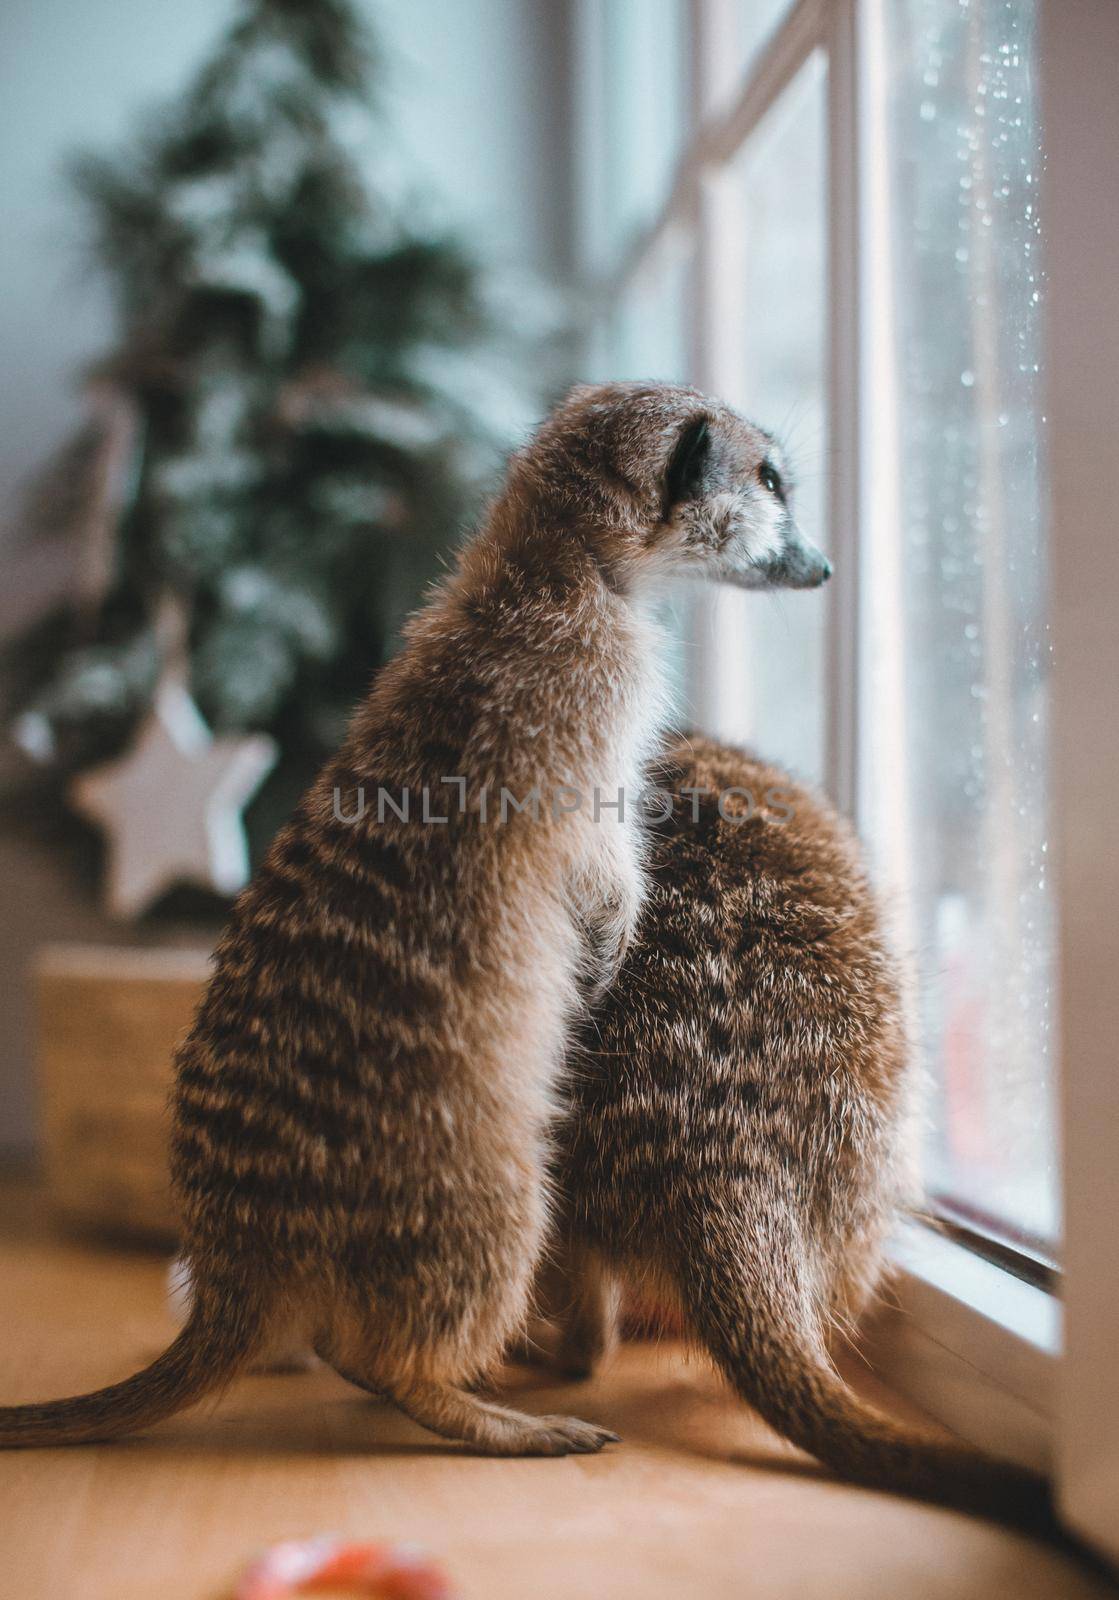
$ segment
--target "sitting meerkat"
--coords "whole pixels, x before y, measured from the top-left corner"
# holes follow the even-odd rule
[[[454,570],[408,626],[402,651],[377,677],[342,746],[296,809],[233,910],[193,1027],[176,1054],[172,1109],[172,1175],[194,1296],[189,1320],[169,1348],[141,1373],[89,1395],[0,1410],[0,1446],[31,1446],[110,1439],[148,1426],[227,1384],[293,1332],[353,1383],[388,1398],[427,1429],[496,1455],[597,1451],[613,1434],[574,1418],[524,1415],[470,1392],[522,1325],[547,1225],[548,1126],[580,996],[610,982],[635,927],[644,891],[643,830],[635,808],[594,814],[589,799],[636,787],[662,727],[661,643],[650,613],[661,579],[688,571],[754,588],[818,585],[830,570],[789,516],[773,440],[720,403],[687,388],[628,384],[576,389],[511,461],[503,488]]]
[[[587,1376],[616,1339],[621,1285],[628,1281],[671,1312],[775,1431],[852,1481],[1048,1528],[1051,1516],[1042,1479],[952,1441],[900,1424],[861,1400],[836,1372],[828,1351],[832,1333],[850,1330],[883,1278],[886,1237],[917,1194],[914,1172],[915,1057],[906,1037],[899,972],[853,831],[822,797],[751,755],[698,737],[676,743],[652,771],[672,806],[652,835],[648,892],[636,938],[572,1060],[553,1168],[557,1192],[556,1271],[542,1273],[542,1297],[559,1310],[560,1338],[552,1356],[569,1376]]]

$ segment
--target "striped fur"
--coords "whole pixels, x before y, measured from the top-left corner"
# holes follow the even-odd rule
[[[900,979],[853,833],[821,797],[747,753],[695,738],[672,748],[657,780],[677,797],[674,818],[656,832],[650,863],[650,890],[635,944],[592,1024],[571,1075],[567,1116],[560,1126],[555,1178],[564,1198],[557,1232],[567,1276],[559,1363],[570,1374],[587,1374],[615,1339],[621,1278],[674,1306],[741,1395],[782,1435],[856,1482],[1049,1527],[1048,1499],[1042,1481],[954,1442],[918,1434],[870,1408],[840,1380],[827,1351],[833,1333],[850,1329],[882,1280],[884,1240],[915,1191],[911,1163],[915,1104],[913,1056],[907,1044]],[[745,821],[746,797],[717,799],[732,790],[747,791],[757,810]]]
[[[141,1375],[89,1397],[0,1411],[0,1445],[58,1444],[131,1433],[227,1382],[277,1342],[298,1335],[356,1384],[389,1397],[426,1427],[489,1452],[551,1454],[599,1449],[610,1434],[572,1418],[526,1417],[468,1392],[522,1325],[547,1222],[546,1143],[559,1072],[584,985],[601,987],[615,971],[638,917],[644,886],[642,834],[635,820],[566,813],[481,820],[480,794],[573,784],[587,794],[636,787],[663,715],[649,597],[657,579],[683,569],[770,583],[820,581],[826,570],[758,479],[771,441],[758,430],[692,390],[625,385],[576,391],[511,463],[504,488],[454,573],[410,624],[402,653],[380,674],[341,748],[297,809],[234,910],[193,1029],[176,1056],[171,1160],[195,1300],[191,1319],[171,1350]],[[434,824],[376,807],[379,787],[419,808],[425,788]],[[469,808],[461,812],[445,777],[463,778]],[[779,516],[783,541],[751,542]]]

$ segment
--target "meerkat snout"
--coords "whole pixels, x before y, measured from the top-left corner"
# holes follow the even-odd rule
[[[829,560],[802,533],[793,517],[791,478],[782,451],[772,436],[719,401],[686,387],[624,383],[576,389],[556,413],[544,436],[557,478],[569,486],[578,467],[584,507],[601,521],[596,551],[605,568],[623,581],[684,572],[749,589],[813,588],[831,576]],[[577,441],[578,461],[571,461],[572,441]]]

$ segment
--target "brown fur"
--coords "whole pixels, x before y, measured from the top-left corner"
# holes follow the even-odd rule
[[[232,1379],[285,1334],[299,1333],[354,1383],[387,1396],[428,1428],[493,1453],[551,1453],[598,1449],[611,1434],[572,1418],[523,1416],[466,1392],[521,1325],[546,1226],[546,1134],[582,975],[601,986],[615,970],[636,920],[643,890],[641,833],[633,820],[509,813],[504,825],[479,818],[479,795],[573,783],[586,792],[635,788],[658,727],[657,639],[647,614],[650,583],[685,567],[752,585],[821,582],[827,564],[800,540],[765,464],[772,441],[719,404],[686,389],[621,385],[575,392],[512,462],[504,489],[452,576],[411,623],[403,651],[378,678],[341,748],[304,799],[233,911],[197,1021],[177,1056],[171,1149],[195,1309],[175,1345],[142,1374],[93,1395],[0,1411],[0,1444],[57,1444],[113,1437],[152,1423]],[[377,815],[378,786],[418,806],[425,787],[438,825]],[[445,776],[464,777],[469,810],[461,815]],[[356,812],[362,786],[369,810],[353,824],[338,818]]]
[[[741,1393],[777,1431],[850,1480],[1046,1526],[1049,1503],[1041,1480],[954,1443],[901,1426],[862,1401],[837,1375],[827,1349],[833,1332],[851,1328],[884,1276],[884,1241],[913,1192],[909,1158],[915,1097],[898,974],[853,833],[822,798],[748,754],[695,738],[677,745],[658,768],[658,782],[677,797],[673,818],[656,831],[640,934],[587,1034],[586,1053],[573,1069],[556,1170],[563,1202],[559,1237],[569,1276],[559,1365],[571,1375],[587,1374],[616,1338],[619,1278],[649,1286],[675,1310]],[[747,800],[716,797],[733,789],[747,791],[758,809],[745,821]]]

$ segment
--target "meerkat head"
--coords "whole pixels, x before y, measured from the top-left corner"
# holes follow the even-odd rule
[[[830,562],[800,531],[792,514],[789,469],[774,438],[727,407],[689,388],[655,384],[626,383],[576,388],[542,431],[540,441],[560,450],[569,488],[577,471],[586,486],[590,523],[598,523],[596,553],[621,576],[637,579],[648,574],[692,573],[750,589],[818,587],[831,575]]]
[[[792,483],[782,451],[772,436],[725,408],[710,407],[706,413],[686,420],[676,436],[666,472],[667,527],[660,542],[688,567],[698,568],[704,575],[748,589],[817,587],[829,578],[832,568],[824,554],[803,536],[791,510]]]

